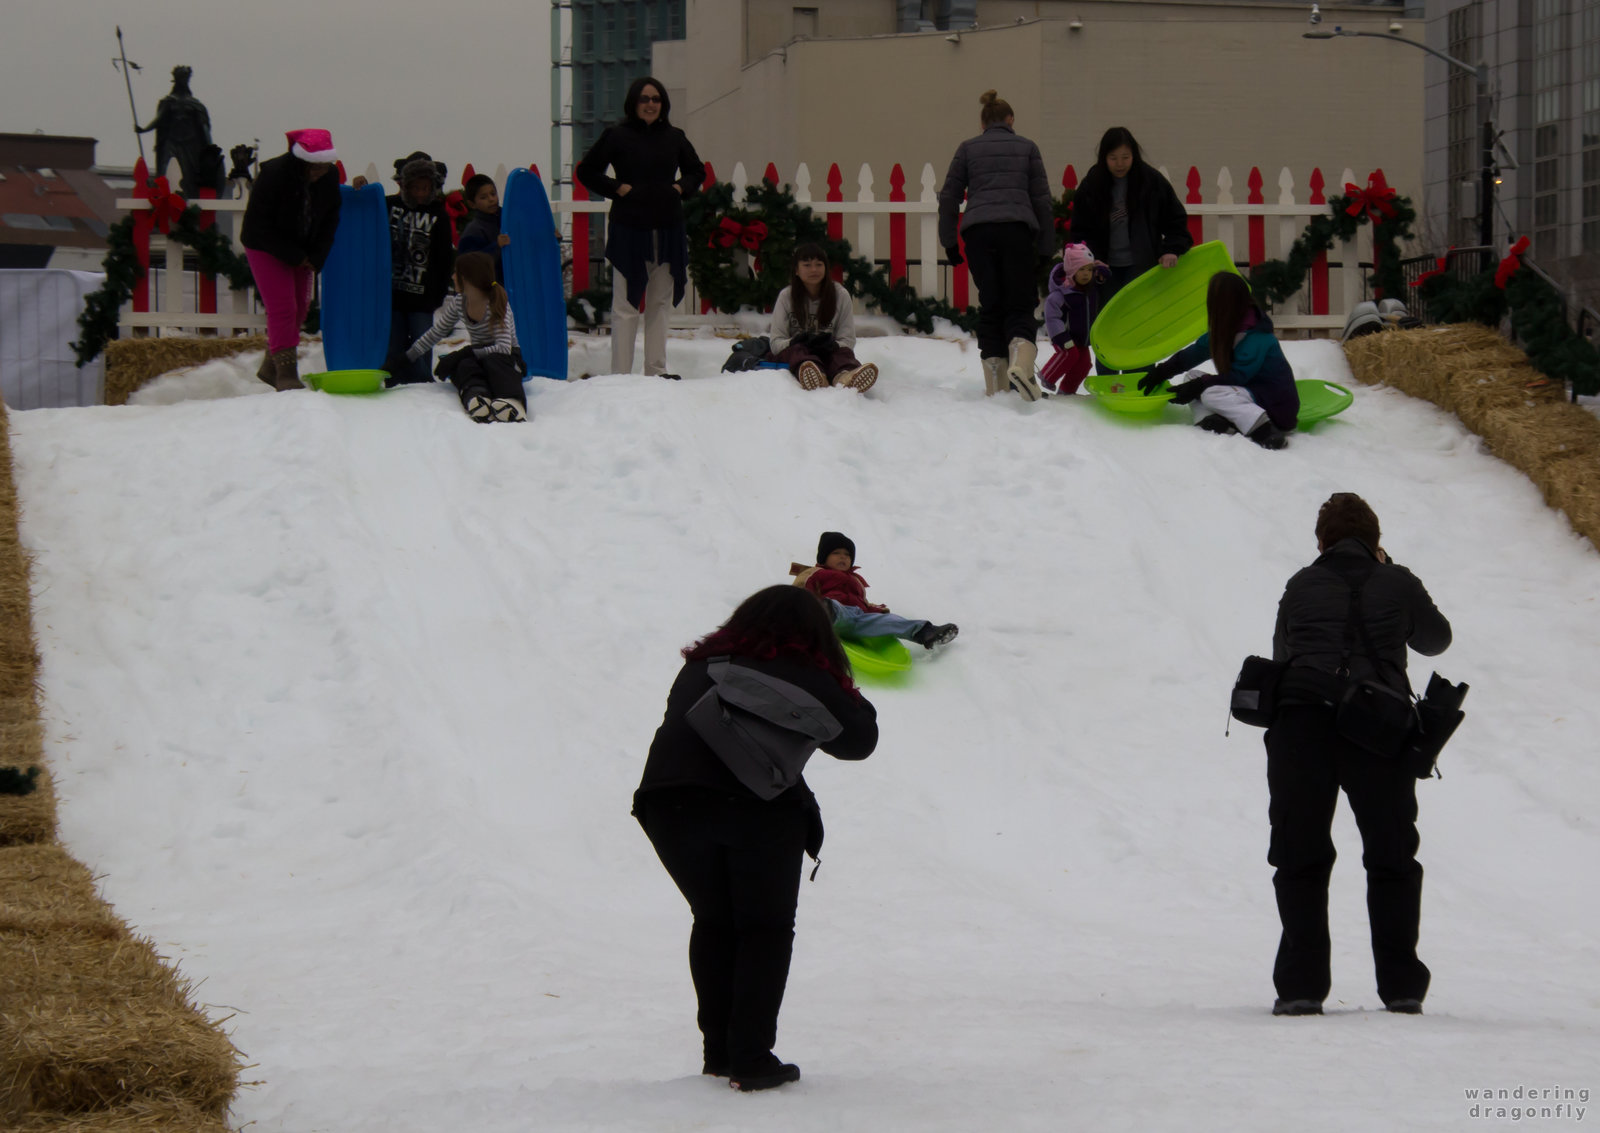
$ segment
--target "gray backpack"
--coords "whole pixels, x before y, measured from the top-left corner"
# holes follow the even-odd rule
[[[685,714],[686,723],[707,743],[741,783],[763,800],[774,799],[799,781],[805,765],[818,746],[839,736],[844,728],[819,700],[795,684],[742,665],[733,665],[726,656],[709,659],[707,671],[714,684]]]

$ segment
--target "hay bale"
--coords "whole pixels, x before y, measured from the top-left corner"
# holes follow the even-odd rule
[[[1564,512],[1574,529],[1600,549],[1600,418],[1566,401],[1560,384],[1547,380],[1516,347],[1491,328],[1468,324],[1368,335],[1343,345],[1354,377],[1365,384],[1386,384],[1454,412],[1467,428],[1484,438],[1493,452],[1525,473],[1539,488],[1548,504]]]
[[[57,931],[44,936],[0,931],[0,966],[17,990],[0,1009],[0,1116],[82,1113],[155,1100],[180,1099],[202,1114],[222,1117],[238,1085],[239,1057],[223,1033],[188,1001],[189,983],[164,966],[151,943],[139,937],[107,939],[83,932]]]
[[[115,940],[129,937],[129,929],[99,895],[90,871],[55,843],[23,845],[0,848],[0,933],[30,933],[36,935],[64,931]]]
[[[124,405],[132,393],[156,377],[175,370],[250,351],[265,351],[268,342],[263,334],[223,338],[194,338],[172,337],[119,339],[108,343],[105,352],[105,405]]]
[[[22,1115],[7,1125],[9,1133],[141,1133],[228,1133],[229,1127],[223,1118],[203,1113],[178,1098],[135,1102],[105,1110],[66,1115],[46,1112]]]
[[[26,795],[0,795],[0,847],[49,842],[54,839],[57,827],[57,801],[52,778],[47,769],[39,764],[14,764],[8,761],[4,764],[25,771],[29,766],[40,767],[34,792]],[[6,749],[0,744],[0,752]]]

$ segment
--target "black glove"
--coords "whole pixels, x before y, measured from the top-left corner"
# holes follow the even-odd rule
[[[1204,379],[1196,378],[1172,387],[1172,402],[1180,405],[1189,404],[1198,398],[1204,390],[1211,383]]]
[[[814,352],[820,355],[830,354],[838,349],[838,342],[831,334],[824,332],[815,332],[809,347]]]
[[[1151,367],[1143,378],[1137,383],[1140,392],[1148,396],[1157,392],[1158,388],[1179,372],[1180,368],[1169,360]]]
[[[964,258],[961,253],[959,246],[948,246],[945,249],[947,259],[952,266],[957,266],[964,263]]]

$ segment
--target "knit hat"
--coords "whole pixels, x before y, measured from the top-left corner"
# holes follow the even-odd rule
[[[1086,243],[1069,243],[1064,246],[1062,253],[1062,263],[1066,277],[1069,279],[1084,267],[1100,265]]]
[[[818,565],[822,565],[830,554],[836,550],[843,549],[850,555],[853,565],[856,555],[856,547],[852,540],[840,532],[826,531],[821,535],[818,546],[816,561]]]
[[[402,188],[417,180],[425,180],[436,190],[440,183],[436,165],[433,161],[424,159],[415,159],[409,161],[401,168],[398,180]]]
[[[428,175],[432,177],[436,188],[442,189],[448,172],[444,163],[434,161],[426,151],[414,151],[406,157],[394,160],[395,180],[403,189],[409,171],[412,177],[421,177],[422,173],[409,168],[415,163],[427,163]]]
[[[339,159],[332,142],[330,133],[323,129],[300,129],[286,132],[286,136],[294,156],[310,163],[319,164],[333,163]]]

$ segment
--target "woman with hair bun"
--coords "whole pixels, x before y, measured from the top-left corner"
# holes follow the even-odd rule
[[[986,397],[1010,387],[1032,402],[1042,395],[1035,373],[1039,264],[1055,255],[1053,201],[1038,145],[1014,132],[1014,111],[993,89],[980,96],[982,133],[959,144],[939,195],[939,236],[951,264],[962,263],[961,242],[965,243],[965,258],[978,291],[980,307],[977,335],[985,378]]]

